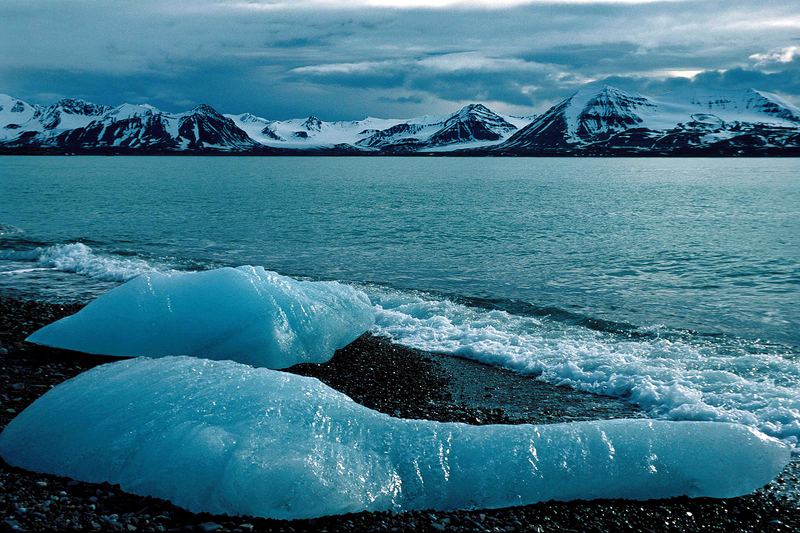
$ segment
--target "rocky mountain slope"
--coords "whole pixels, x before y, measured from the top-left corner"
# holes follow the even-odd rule
[[[432,153],[459,155],[800,155],[800,110],[777,95],[759,90],[710,90],[694,89],[654,96],[641,95],[605,85],[590,85],[579,90],[536,117],[516,117],[495,113],[482,104],[470,104],[449,115],[428,115],[407,119],[368,118],[352,121],[325,121],[314,116],[278,121],[249,114],[223,115],[209,105],[200,105],[186,112],[168,113],[149,105],[124,104],[114,107],[94,104],[78,99],[63,99],[49,106],[33,105],[7,95],[0,95],[0,153],[224,153],[281,154],[314,153],[358,155]]]
[[[684,91],[652,97],[626,92],[613,87],[586,87],[560,102],[502,143],[492,148],[494,152],[502,154],[595,154],[604,155],[623,154],[672,155],[695,154],[722,155],[782,153],[796,153],[800,147],[800,110],[774,94],[750,89],[742,91]]]
[[[213,150],[237,152],[257,149],[260,145],[235,125],[232,120],[221,115],[208,105],[200,105],[187,112],[175,114],[166,113],[147,105],[123,104],[117,107],[100,106],[76,99],[63,99],[48,107],[32,106],[20,100],[3,95],[0,99],[0,146],[11,148],[40,148],[44,150],[67,150],[174,151],[187,150],[192,151]]]

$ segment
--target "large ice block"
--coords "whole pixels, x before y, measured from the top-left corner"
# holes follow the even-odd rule
[[[374,320],[374,310],[367,296],[355,288],[335,282],[302,281],[267,271],[260,267],[244,266],[197,272],[155,272],[143,274],[101,296],[74,315],[64,318],[33,333],[27,340],[34,343],[95,354],[160,357],[172,355],[189,355],[218,360],[232,360],[257,366],[283,368],[302,362],[323,362],[331,358],[335,350],[344,347],[370,328]]]
[[[13,420],[0,437],[0,454],[11,465],[92,482],[109,481],[132,493],[162,497],[190,510],[290,519],[369,510],[491,508],[554,500],[606,498],[646,499],[679,496],[731,497],[748,493],[772,480],[790,460],[788,446],[747,426],[713,422],[679,422],[636,419],[542,425],[469,425],[393,418],[360,405],[317,380],[263,368],[185,357],[138,358],[97,367],[52,389]]]

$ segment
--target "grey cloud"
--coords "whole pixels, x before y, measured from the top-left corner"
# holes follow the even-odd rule
[[[114,3],[102,1],[49,1],[44,7],[25,0],[6,0],[0,24],[0,90],[34,101],[47,97],[79,96],[105,103],[146,100],[166,109],[178,109],[190,103],[207,102],[227,112],[249,111],[275,119],[314,113],[329,118],[355,118],[365,115],[409,115],[450,110],[466,101],[485,101],[514,112],[541,110],[589,80],[608,80],[640,90],[660,91],[693,83],[747,85],[780,92],[791,98],[800,98],[797,61],[766,61],[777,51],[797,44],[800,20],[795,0],[710,0],[702,2],[662,2],[632,5],[589,5],[535,4],[506,9],[395,10],[375,8],[344,9],[322,8],[247,10],[214,1],[187,3],[175,0]],[[665,77],[678,70],[705,71],[693,80]]]

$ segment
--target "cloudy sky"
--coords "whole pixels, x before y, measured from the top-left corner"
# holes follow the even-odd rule
[[[149,102],[165,110],[181,110],[203,101],[231,114],[247,111],[278,120],[314,114],[326,119],[347,119],[371,116],[398,117],[447,112],[473,101],[484,102],[497,111],[524,114],[539,112],[585,83],[601,82],[654,94],[691,84],[718,87],[755,87],[776,92],[800,104],[800,0],[370,0],[259,0],[159,1],[3,0],[0,19],[0,91],[37,103],[48,104],[64,96],[78,96],[98,103]]]

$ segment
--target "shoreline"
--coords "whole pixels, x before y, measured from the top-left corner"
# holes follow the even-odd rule
[[[548,530],[663,530],[754,530],[793,531],[800,527],[799,483],[800,459],[796,456],[786,470],[767,487],[747,496],[721,500],[706,498],[638,501],[612,500],[549,502],[503,509],[441,512],[429,511],[360,513],[307,520],[281,521],[249,517],[231,517],[187,512],[163,500],[131,495],[112,485],[77,482],[61,477],[29,472],[0,463],[0,530],[91,529],[166,531],[177,530],[224,531],[329,529],[350,531],[435,530],[471,531]],[[315,377],[369,407],[394,416],[476,424],[507,423],[541,423],[643,416],[635,407],[621,400],[542,383],[534,378],[473,361],[400,347],[385,339],[365,334],[324,364],[299,364],[286,371]],[[24,342],[25,337],[40,326],[77,311],[80,304],[50,304],[0,296],[0,373],[3,384],[0,409],[0,430],[29,404],[53,386],[95,366],[119,359],[38,347]]]

